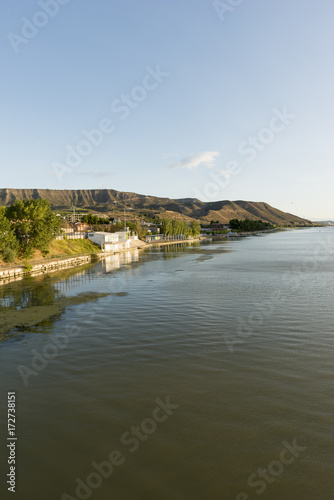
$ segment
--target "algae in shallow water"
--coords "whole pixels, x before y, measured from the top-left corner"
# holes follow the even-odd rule
[[[26,328],[36,325],[53,317],[58,316],[69,306],[81,304],[97,300],[110,295],[110,293],[87,292],[71,297],[62,297],[58,299],[51,305],[41,305],[20,309],[7,309],[0,311],[0,341],[6,340],[8,338],[7,334],[16,328]]]

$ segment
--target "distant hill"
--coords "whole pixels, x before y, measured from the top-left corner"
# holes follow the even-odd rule
[[[303,226],[312,226],[312,222],[294,215],[281,211],[264,202],[230,201],[202,202],[195,198],[173,199],[150,196],[127,192],[122,192],[110,189],[90,190],[60,190],[38,189],[0,189],[0,205],[5,206],[12,204],[15,200],[46,199],[51,203],[53,209],[60,210],[71,210],[73,205],[78,209],[86,209],[98,212],[109,212],[115,214],[131,209],[135,213],[144,213],[155,214],[161,217],[172,218],[182,218],[186,220],[195,219],[204,222],[213,220],[227,223],[233,218],[254,220],[258,219],[275,224]]]

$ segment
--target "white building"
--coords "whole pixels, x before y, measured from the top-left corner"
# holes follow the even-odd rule
[[[95,243],[101,247],[102,252],[116,252],[127,249],[130,247],[129,233],[124,231],[112,233],[106,232],[88,232],[88,239]]]

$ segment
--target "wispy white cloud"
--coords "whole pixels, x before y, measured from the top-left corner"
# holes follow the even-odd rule
[[[183,169],[183,168],[191,170],[202,166],[210,169],[215,167],[216,158],[220,153],[216,151],[208,151],[205,152],[194,154],[189,155],[175,162],[169,164],[167,167],[168,170],[177,169]]]

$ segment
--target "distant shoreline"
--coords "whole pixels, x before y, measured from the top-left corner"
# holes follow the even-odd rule
[[[106,257],[120,253],[137,249],[144,250],[151,247],[164,246],[187,243],[216,241],[256,235],[257,234],[280,231],[281,230],[277,228],[273,229],[252,232],[234,233],[227,233],[215,235],[201,236],[197,238],[183,240],[157,241],[146,243],[138,239],[135,244],[129,248],[121,250],[117,252],[89,254],[81,254],[48,259],[41,261],[35,263],[31,262],[29,267],[22,265],[8,266],[0,268],[0,286],[16,281],[21,280],[28,276],[32,277],[64,270],[65,269],[73,268],[92,263],[96,261],[102,260]]]
[[[65,256],[57,258],[43,259],[43,261],[33,262],[29,263],[29,267],[24,265],[19,265],[7,266],[0,268],[0,286],[21,280],[28,276],[32,276],[32,277],[64,270],[65,269],[73,268],[92,263],[96,261],[102,260],[106,257],[133,250],[143,250],[153,246],[158,246],[197,241],[199,241],[199,238],[188,240],[176,240],[147,243],[143,242],[140,240],[136,240],[130,248],[120,250],[117,252],[101,252],[94,254],[82,254]]]

